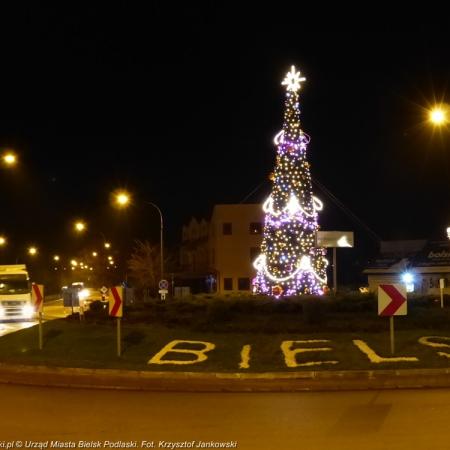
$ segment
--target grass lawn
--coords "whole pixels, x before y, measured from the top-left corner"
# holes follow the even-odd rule
[[[116,325],[114,320],[97,323],[82,323],[72,320],[62,319],[44,323],[44,350],[38,350],[38,330],[36,326],[0,337],[0,362],[94,368],[109,368],[162,371],[251,372],[318,370],[362,370],[413,368],[448,368],[450,359],[438,355],[438,351],[450,350],[443,348],[436,349],[418,343],[418,338],[425,336],[450,336],[445,330],[433,331],[429,329],[401,330],[396,332],[396,356],[416,356],[420,361],[373,364],[352,342],[353,338],[363,340],[380,356],[390,357],[389,331],[387,319],[385,330],[380,332],[364,332],[284,333],[202,332],[179,326],[170,327],[157,324],[126,324],[122,326],[122,342],[123,354],[121,358],[116,357]],[[148,360],[172,340],[206,341],[216,344],[215,349],[207,353],[208,359],[201,363],[185,365],[165,364],[147,364]],[[287,368],[280,346],[284,340],[307,340],[311,339],[329,339],[328,343],[295,344],[295,348],[302,347],[331,347],[331,351],[309,351],[295,355],[297,363],[334,360],[339,363]],[[239,369],[243,345],[251,345],[249,369]],[[193,354],[169,353],[164,359],[190,360],[194,358]],[[182,348],[200,348],[193,345],[184,344]]]

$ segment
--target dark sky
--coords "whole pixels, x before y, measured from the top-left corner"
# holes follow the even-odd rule
[[[268,192],[267,175],[274,169],[275,149],[271,139],[282,127],[284,91],[280,84],[291,64],[295,64],[307,78],[301,93],[302,127],[313,138],[308,150],[313,177],[329,189],[340,201],[381,238],[443,237],[445,227],[450,224],[450,130],[436,131],[424,123],[424,109],[435,100],[448,101],[450,28],[419,25],[400,31],[342,27],[346,31],[299,27],[294,17],[289,28],[276,13],[270,23],[234,21],[232,13],[211,7],[162,8],[156,1],[143,11],[130,6],[46,9],[40,5],[2,15],[0,37],[0,148],[14,148],[21,157],[20,168],[12,173],[0,170],[0,197],[2,204],[0,230],[17,242],[35,242],[48,249],[71,245],[70,220],[82,216],[89,224],[91,233],[158,238],[159,216],[141,200],[155,201],[163,210],[168,240],[174,244],[191,215],[208,215],[214,203],[239,202],[263,182],[250,201],[262,201]],[[320,190],[315,190],[326,206],[320,222],[325,230],[358,227],[357,223],[349,222]],[[119,214],[107,204],[110,191],[121,186],[132,190],[136,200],[133,210]]]

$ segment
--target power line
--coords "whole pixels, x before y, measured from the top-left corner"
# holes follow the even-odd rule
[[[379,242],[382,240],[379,236],[348,208],[330,191],[322,184],[316,179],[312,179],[313,183],[317,185],[322,192],[326,195],[346,214],[352,219],[356,221],[360,226],[364,228],[367,232],[375,241]]]
[[[263,186],[266,182],[266,180],[257,185],[249,194],[247,194],[239,203],[239,204],[243,203],[252,195]]]
[[[361,226],[376,242],[380,242],[382,239],[366,224],[347,207],[329,190],[321,183],[317,179],[312,179],[313,183],[339,208],[349,217]],[[266,184],[267,180],[265,180],[259,184],[238,203],[243,203],[257,191],[265,184]]]

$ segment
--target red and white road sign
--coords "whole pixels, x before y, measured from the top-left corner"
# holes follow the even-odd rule
[[[123,289],[121,286],[117,286],[110,289],[109,304],[109,315],[113,317],[123,317]]]
[[[31,294],[33,306],[36,312],[42,312],[43,306],[44,291],[44,287],[45,286],[36,284],[32,283],[32,289]]]
[[[407,315],[407,297],[405,285],[399,284],[384,284],[378,286],[378,315],[384,316]]]

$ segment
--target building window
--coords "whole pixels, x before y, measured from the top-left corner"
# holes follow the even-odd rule
[[[259,222],[251,222],[250,225],[249,230],[250,234],[257,235],[262,234],[262,224]]]
[[[224,278],[224,290],[228,290],[228,291],[233,289],[233,285],[232,278]]]
[[[257,257],[258,257],[261,252],[260,248],[258,247],[251,247],[250,250],[250,262],[253,263]]]
[[[232,235],[232,223],[223,223],[223,235]]]
[[[249,291],[250,289],[250,279],[248,278],[238,278],[238,290]]]

